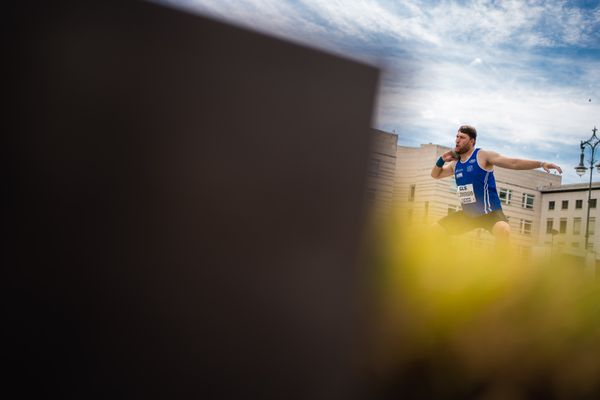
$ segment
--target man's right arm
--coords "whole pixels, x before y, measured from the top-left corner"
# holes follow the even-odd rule
[[[432,178],[439,179],[451,176],[454,172],[453,170],[455,157],[454,159],[452,152],[450,151],[443,154],[438,160],[432,169],[431,174]]]

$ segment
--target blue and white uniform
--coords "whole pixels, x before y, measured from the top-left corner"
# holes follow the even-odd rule
[[[474,150],[469,159],[464,162],[457,160],[454,169],[454,173],[457,187],[457,191],[464,213],[472,217],[484,215],[496,210],[501,209],[501,203],[496,189],[496,185],[493,171],[489,171],[482,168],[477,161],[477,155],[480,149],[478,148]]]

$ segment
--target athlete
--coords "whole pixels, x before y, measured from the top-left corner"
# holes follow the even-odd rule
[[[443,154],[436,163],[431,172],[431,176],[436,179],[448,177],[454,174],[462,209],[443,218],[438,222],[445,231],[451,234],[461,234],[476,228],[484,228],[491,232],[497,239],[507,243],[510,233],[510,227],[502,210],[501,203],[496,188],[494,176],[494,166],[517,170],[527,170],[542,168],[547,172],[555,170],[562,174],[560,166],[548,162],[520,159],[506,157],[492,151],[475,148],[477,132],[473,126],[464,125],[459,127],[456,137],[454,149]]]

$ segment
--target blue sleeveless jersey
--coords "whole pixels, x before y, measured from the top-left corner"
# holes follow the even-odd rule
[[[464,213],[470,216],[480,216],[501,208],[501,203],[496,189],[496,185],[493,171],[487,171],[480,167],[477,161],[477,155],[480,149],[477,147],[468,160],[464,162],[457,160],[454,169],[454,173],[457,187],[457,191]]]

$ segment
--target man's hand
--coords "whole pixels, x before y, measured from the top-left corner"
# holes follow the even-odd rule
[[[562,174],[562,170],[558,165],[551,163],[547,162],[543,162],[542,161],[541,166],[545,171],[549,173],[551,169],[552,170],[553,169],[557,171],[561,174]]]
[[[453,163],[444,165],[439,165],[439,160],[433,167],[431,172],[431,176],[435,179],[439,179],[451,176],[454,172],[454,167]],[[440,157],[445,163],[451,162],[458,158],[456,153],[452,151],[449,151],[445,153]]]
[[[452,151],[448,151],[441,155],[442,159],[446,162],[449,162],[454,160],[458,160],[459,159],[459,155],[456,152]]]

